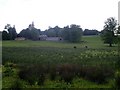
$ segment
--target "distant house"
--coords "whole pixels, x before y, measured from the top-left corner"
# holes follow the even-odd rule
[[[44,41],[48,38],[47,35],[39,35],[39,40],[40,40]]]
[[[44,41],[62,41],[64,39],[61,37],[49,37],[46,35],[39,35],[39,40]]]
[[[113,34],[116,36],[120,36],[120,34]]]
[[[26,40],[26,38],[22,37],[19,37],[15,38],[15,40]]]
[[[114,35],[116,36],[120,36],[120,32],[119,34],[117,31],[118,30],[114,31]]]
[[[49,37],[45,40],[50,41],[62,41],[64,39],[61,37]]]

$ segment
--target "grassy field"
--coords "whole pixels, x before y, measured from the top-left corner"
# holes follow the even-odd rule
[[[3,49],[2,55],[3,69],[3,88],[13,88],[17,87],[28,88],[109,88],[113,87],[114,83],[114,74],[116,70],[115,64],[116,64],[118,58],[117,45],[114,45],[114,47],[108,47],[108,45],[103,44],[100,37],[98,36],[84,36],[81,43],[75,43],[59,42],[39,41],[3,41],[2,45]],[[85,46],[89,46],[86,49]],[[73,47],[76,46],[76,48]]]
[[[80,43],[74,43],[62,42],[58,42],[44,41],[28,41],[30,40],[26,41],[5,41],[2,43],[3,47],[50,47],[65,48],[73,48],[73,46],[77,46],[79,48],[84,48],[84,46],[88,46],[90,48],[106,48],[109,46],[102,43],[104,42],[102,42],[100,37],[98,36],[84,36],[83,38],[82,36],[82,41],[84,42]],[[113,49],[113,48],[114,47],[110,48]]]

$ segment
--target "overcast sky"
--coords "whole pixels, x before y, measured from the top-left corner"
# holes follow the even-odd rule
[[[61,27],[63,27],[67,25],[74,24],[80,25],[84,30],[86,28],[91,29],[95,29],[99,30],[99,31],[103,29],[104,23],[107,18],[112,17],[118,18],[118,1],[120,0],[0,0],[0,31],[2,31],[3,30],[5,25],[8,23],[12,25],[15,25],[16,27],[17,32],[19,32],[23,29],[27,28],[30,23],[32,23],[32,21],[34,21],[35,27],[42,30],[42,31],[46,29],[50,26],[53,27],[57,25]]]

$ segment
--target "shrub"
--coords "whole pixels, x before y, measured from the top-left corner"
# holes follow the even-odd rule
[[[20,78],[25,80],[29,82],[31,85],[35,84],[35,82],[38,82],[39,85],[43,84],[45,80],[45,75],[47,68],[46,70],[45,66],[40,65],[36,64],[32,65],[30,65],[25,67],[25,66],[21,68],[20,69],[19,76]]]
[[[17,65],[13,63],[7,62],[9,63],[7,63],[3,66],[8,67],[15,68]]]
[[[10,88],[10,90],[24,90],[21,88],[24,88],[24,84],[20,79],[16,79],[15,81]]]
[[[111,68],[96,66],[91,66],[84,68],[85,74],[85,78],[95,82],[98,83],[105,83],[107,78],[112,77],[113,73],[114,73],[112,69]]]
[[[71,82],[75,74],[74,73],[74,69],[72,65],[70,64],[64,64],[59,66],[58,65],[57,69],[59,73],[59,74],[61,77],[61,79],[68,83],[72,83]]]
[[[11,67],[7,67],[6,67],[4,72],[3,70],[3,78],[5,76],[9,76],[13,75],[13,71],[14,72],[12,68]]]

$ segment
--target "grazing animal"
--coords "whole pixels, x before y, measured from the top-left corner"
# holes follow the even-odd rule
[[[85,46],[85,48],[88,48],[88,46]]]
[[[73,48],[76,49],[78,47],[74,46]]]

